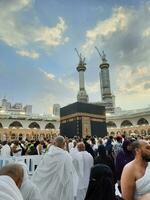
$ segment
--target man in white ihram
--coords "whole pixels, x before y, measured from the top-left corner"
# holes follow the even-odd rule
[[[17,162],[17,163],[19,166],[20,164],[23,169],[23,174],[24,172],[22,183],[20,189],[20,191],[23,197],[23,200],[42,200],[42,197],[39,191],[39,190],[35,184],[29,179],[27,166],[24,162],[20,161]]]
[[[74,194],[75,200],[78,200],[76,199],[77,197],[77,193],[79,181],[80,177],[83,177],[83,169],[84,171],[83,166],[83,157],[81,153],[79,152],[77,148],[72,148],[72,151],[71,149],[70,154],[72,158],[72,160],[75,170],[74,174],[76,173],[75,177],[74,178]]]
[[[93,165],[93,158],[90,153],[89,154],[86,150],[85,152],[85,144],[82,142],[81,142],[77,144],[77,148],[82,157],[83,163],[83,172],[82,176],[79,176],[79,181],[78,185],[77,196],[76,200],[84,200],[86,195],[87,189],[88,187],[90,174],[91,168]]]
[[[8,145],[6,140],[5,142],[4,140],[3,145],[1,149],[1,156],[6,157],[12,156],[11,155],[11,149],[9,145]]]
[[[55,140],[54,145],[51,146],[48,152],[40,163],[32,177],[32,181],[36,184],[40,191],[42,196],[42,200],[72,200],[74,199],[73,194],[74,194],[73,181],[73,167],[72,160],[68,152],[64,150],[65,142],[64,138],[62,136],[58,136]]]
[[[141,140],[142,141],[137,141],[133,142],[132,147],[134,151],[135,155],[135,159],[129,163],[124,167],[121,179],[121,184],[122,196],[124,200],[138,200],[143,196],[149,193],[150,193],[150,145],[147,141]]]
[[[21,166],[16,164],[10,164],[12,165],[8,165],[0,169],[0,200],[23,200],[23,198],[19,190],[19,189],[21,186],[23,179],[23,170]]]

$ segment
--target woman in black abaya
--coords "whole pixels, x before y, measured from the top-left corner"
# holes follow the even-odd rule
[[[115,200],[117,199],[115,195],[115,187],[113,179],[113,175],[111,169],[107,165],[101,164],[96,164],[96,165],[92,167],[90,176],[90,180],[88,188],[86,195],[85,200]]]

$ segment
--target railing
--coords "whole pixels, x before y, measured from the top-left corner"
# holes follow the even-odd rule
[[[6,165],[8,164],[20,162],[24,162],[27,166],[29,176],[30,175],[32,175],[36,168],[39,164],[43,157],[43,155],[29,155],[31,156],[26,155],[28,156],[13,157],[15,156],[5,157],[0,156],[0,168],[1,168]]]

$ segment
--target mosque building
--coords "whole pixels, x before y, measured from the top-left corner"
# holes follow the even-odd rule
[[[123,110],[115,106],[115,97],[111,91],[111,86],[109,74],[109,68],[110,66],[103,50],[102,54],[98,51],[101,58],[101,62],[99,66],[100,70],[99,76],[100,78],[101,98],[102,97],[101,101],[97,102],[89,102],[89,98],[85,88],[84,71],[85,73],[86,67],[85,58],[82,58],[79,54],[80,61],[77,67],[77,71],[79,72],[79,91],[77,95],[77,102],[82,103],[86,103],[95,104],[101,106],[105,106],[106,110],[106,115],[105,120],[107,124],[107,131],[108,135],[125,134],[132,135],[136,134],[143,135],[150,135],[150,106],[146,108],[142,109],[130,110]],[[12,139],[12,140],[21,138],[24,139],[42,139],[46,138],[48,139],[60,133],[60,104],[54,104],[53,109],[53,114],[32,114],[32,105],[27,105],[23,107],[22,103],[16,103],[13,105],[5,98],[3,98],[0,103],[0,140]]]
[[[32,111],[32,106],[30,105],[23,106],[21,103],[16,103],[12,106],[10,102],[5,98],[3,98],[0,105],[0,140],[13,140],[21,138],[23,139],[27,139],[31,140],[32,139],[40,139],[40,140],[45,138],[49,139],[53,136],[58,135],[59,131],[59,122],[58,109],[59,105],[54,104],[54,108],[53,110],[55,114],[33,114]]]
[[[103,50],[102,55],[97,48],[96,46],[96,48],[101,58],[101,62],[99,67],[100,71],[99,75],[100,79],[101,97],[102,97],[101,102],[92,103],[95,104],[100,105],[104,105],[106,109],[106,117],[107,129],[108,135],[125,134],[131,135],[132,134],[146,135],[150,135],[150,106],[144,109],[130,110],[122,110],[122,109],[115,106],[115,96],[112,94],[109,73],[109,66],[110,66],[106,58],[104,51]],[[78,102],[85,102],[85,103],[89,101],[88,96],[85,89],[84,82],[84,72],[86,68],[78,70],[79,66],[77,69],[79,73],[79,92],[77,98]],[[82,75],[81,73],[82,70]]]

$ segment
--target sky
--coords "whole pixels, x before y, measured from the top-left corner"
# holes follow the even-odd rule
[[[126,110],[142,108],[149,106],[150,94],[150,0],[76,0],[0,0],[0,98],[6,97],[11,103],[22,102],[24,105],[29,104],[33,105],[33,113],[51,113],[53,104],[58,103],[62,106],[75,102],[77,98],[77,93],[79,89],[77,67],[79,59],[74,49],[77,48],[80,53],[86,58],[87,68],[85,72],[85,86],[91,103],[101,101],[100,82],[99,75],[101,60],[95,49],[96,45],[102,53],[104,49],[110,68],[111,91],[116,97],[116,106]]]

